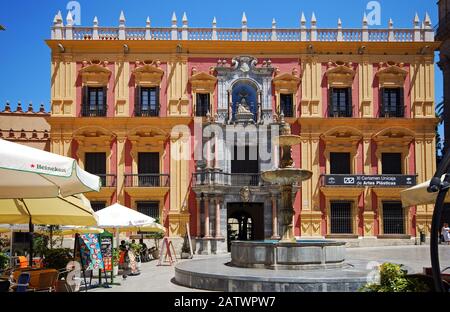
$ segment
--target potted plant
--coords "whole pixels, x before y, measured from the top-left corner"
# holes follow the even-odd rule
[[[119,267],[120,254],[118,248],[113,248],[112,258],[113,270],[113,275],[116,276],[118,275]]]
[[[189,243],[189,239],[187,233],[188,232],[186,232],[183,243],[181,253],[181,258],[184,259],[191,259],[192,257]]]
[[[152,255],[153,259],[159,259],[160,254],[159,247],[159,242],[164,236],[164,234],[159,232],[158,232],[150,234],[152,235],[149,236],[154,239],[154,247],[151,248],[150,251]]]
[[[10,260],[9,256],[5,253],[4,252],[0,252],[0,271],[2,271],[7,268]]]
[[[68,262],[72,260],[71,250],[67,248],[54,248],[56,249],[47,250],[44,255],[43,266],[46,268],[50,268],[60,270],[66,268]]]

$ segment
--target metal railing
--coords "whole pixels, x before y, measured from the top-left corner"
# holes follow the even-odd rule
[[[135,111],[134,115],[137,117],[158,117],[159,115],[159,109],[143,109],[142,106],[138,105],[135,106]]]
[[[169,179],[169,174],[125,174],[125,187],[168,187],[170,182]]]
[[[102,184],[102,187],[116,187],[117,183],[117,178],[116,174],[97,174],[95,175],[99,176]]]
[[[88,105],[86,106],[82,106],[81,111],[82,116],[85,117],[106,117],[107,113],[107,108],[106,106],[100,107],[97,106],[93,107]]]
[[[210,171],[199,172],[193,173],[193,186],[210,185],[216,185],[239,186],[260,186],[264,184],[259,173],[229,173]]]

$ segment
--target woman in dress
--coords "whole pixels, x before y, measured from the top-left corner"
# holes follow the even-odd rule
[[[448,223],[444,223],[443,228],[442,226],[441,234],[443,237],[443,242],[448,245],[449,243],[450,245],[450,229]]]

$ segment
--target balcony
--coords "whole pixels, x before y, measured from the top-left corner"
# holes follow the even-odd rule
[[[138,117],[159,117],[159,109],[144,109],[140,106],[136,106],[135,109],[135,116]]]
[[[152,188],[165,187],[169,187],[169,183],[170,183],[168,174],[125,174],[125,187],[133,187]]]
[[[386,106],[382,106],[380,112],[380,117],[389,118],[403,118],[405,115],[404,110],[405,112],[405,107],[401,105],[397,105],[399,106],[390,107]]]
[[[329,175],[322,175],[320,184],[322,187],[343,188],[361,188],[365,187],[382,188],[408,188],[416,185],[416,175],[354,175],[333,174]]]
[[[106,106],[101,107],[95,106],[82,106],[82,108],[81,112],[83,117],[106,117],[107,113],[107,109]]]
[[[114,174],[97,174],[95,175],[99,176],[102,184],[102,187],[116,187],[117,183],[117,176]]]
[[[264,184],[259,173],[228,173],[213,171],[205,171],[203,172],[197,172],[193,174],[193,185],[196,186],[214,185],[225,186],[260,186]]]

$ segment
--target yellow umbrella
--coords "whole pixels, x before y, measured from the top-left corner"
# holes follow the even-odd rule
[[[72,225],[97,226],[97,218],[91,207],[88,199],[83,195],[79,194],[63,198],[59,196],[54,198],[22,199],[0,199],[0,223],[17,224],[24,224],[28,223],[35,224],[64,225]]]
[[[73,226],[72,226],[62,226],[60,230],[61,235],[65,235],[82,234],[100,234],[104,232],[104,230],[100,228],[94,227]]]

